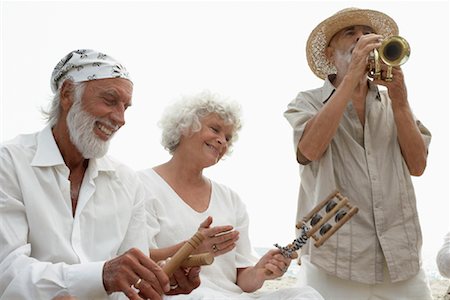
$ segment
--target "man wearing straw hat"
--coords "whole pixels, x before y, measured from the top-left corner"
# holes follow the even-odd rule
[[[188,275],[180,268],[174,275],[179,287],[171,290],[168,277],[157,264],[149,258],[143,190],[134,171],[105,155],[110,141],[114,135],[125,123],[125,111],[131,104],[133,85],[126,69],[112,57],[94,50],[84,49],[70,52],[56,66],[51,77],[51,86],[54,96],[47,115],[48,125],[40,132],[20,136],[0,146],[0,299],[43,299],[62,298],[70,295],[80,299],[105,299],[125,296],[131,299],[161,299],[161,294],[167,292],[171,294],[188,293],[200,284],[198,267],[190,269]]]
[[[312,31],[307,42],[306,51],[309,65],[314,74],[325,81],[322,87],[302,92],[289,104],[285,116],[294,129],[294,144],[301,175],[297,217],[301,218],[321,200],[337,189],[359,208],[359,212],[320,248],[316,248],[310,243],[302,249],[300,282],[310,285],[320,292],[325,299],[432,299],[424,271],[421,267],[421,248],[422,240],[411,176],[419,176],[424,172],[431,135],[427,129],[415,118],[409,106],[403,73],[399,67],[394,67],[392,82],[385,81],[386,66],[382,67],[381,79],[368,80],[368,58],[387,36],[398,35],[398,27],[394,20],[382,12],[365,9],[349,8],[340,11],[323,21]]]

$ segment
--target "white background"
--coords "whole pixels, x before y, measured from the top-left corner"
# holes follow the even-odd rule
[[[44,125],[39,109],[47,106],[51,95],[49,82],[52,69],[63,56],[74,49],[91,48],[107,53],[123,62],[134,79],[134,101],[126,116],[127,123],[111,143],[110,154],[136,169],[148,168],[170,159],[160,144],[160,131],[156,124],[167,104],[181,95],[208,89],[240,102],[243,110],[244,125],[232,155],[205,172],[213,179],[228,185],[238,192],[247,205],[251,222],[251,235],[254,246],[269,247],[275,242],[286,244],[293,240],[299,176],[292,143],[292,129],[283,116],[287,105],[299,91],[322,86],[322,81],[315,77],[307,65],[304,49],[308,35],[319,22],[341,9],[348,7],[369,8],[385,12],[397,21],[401,35],[409,41],[412,51],[410,60],[403,66],[408,88],[409,101],[414,112],[433,134],[426,173],[414,180],[424,240],[423,252],[425,259],[433,260],[445,234],[449,228],[449,25],[448,1],[385,1],[276,1],[258,2],[254,1],[154,2],[37,2],[1,1],[1,104],[0,141],[8,140],[18,134],[39,131]]]

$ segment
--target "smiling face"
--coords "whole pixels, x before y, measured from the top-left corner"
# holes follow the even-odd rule
[[[103,79],[86,82],[84,91],[82,95],[74,95],[73,103],[67,115],[67,125],[71,141],[85,158],[96,158],[104,156],[108,149],[110,139],[119,128],[125,124],[124,112],[131,105],[132,85],[130,81],[123,79]]]
[[[189,152],[189,157],[193,160],[197,161],[204,168],[214,165],[219,161],[228,150],[229,145],[232,138],[233,130],[233,125],[227,124],[216,114],[212,113],[201,119],[201,131],[195,132],[191,135],[183,136],[178,147],[175,152],[185,151]]]

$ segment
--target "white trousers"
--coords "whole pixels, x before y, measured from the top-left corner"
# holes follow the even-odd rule
[[[311,263],[308,254],[302,257],[302,264],[299,272],[297,286],[309,285],[315,289],[327,300],[431,300],[433,299],[426,275],[422,267],[416,276],[404,281],[392,283],[389,278],[387,267],[384,268],[384,282],[379,284],[366,284],[348,280],[344,280],[328,274]]]
[[[274,291],[258,291],[254,293],[237,293],[223,292],[216,289],[199,287],[187,295],[164,296],[163,300],[326,300],[316,291],[312,287],[303,286],[305,287],[289,288],[285,288]]]

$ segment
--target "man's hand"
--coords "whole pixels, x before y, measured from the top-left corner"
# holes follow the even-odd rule
[[[381,67],[382,68],[381,73],[381,79],[372,81],[373,83],[387,87],[389,96],[391,98],[393,106],[398,105],[403,106],[408,105],[407,98],[407,90],[405,82],[403,73],[400,67],[392,67],[392,73],[393,77],[392,81],[385,81],[387,70],[388,67],[384,64],[382,64]]]
[[[382,36],[375,34],[368,34],[360,37],[358,41],[355,45],[353,49],[351,49],[351,60],[348,69],[347,74],[354,74],[356,78],[362,78],[367,71],[368,59],[371,52],[375,49],[381,46],[381,42]]]
[[[106,262],[103,268],[103,282],[105,289],[108,294],[121,291],[130,299],[147,299],[160,300],[163,293],[170,291],[169,278],[158,265],[145,254],[134,248],[129,250],[125,253],[111,260]]]

